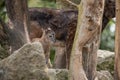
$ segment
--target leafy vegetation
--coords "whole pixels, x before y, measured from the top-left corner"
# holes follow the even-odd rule
[[[29,0],[29,2],[28,6],[31,7],[45,7],[56,8],[55,0]]]
[[[107,26],[105,30],[103,32],[101,36],[100,49],[109,50],[110,51],[114,51],[114,47],[115,33],[115,21],[114,20],[110,20],[110,21]]]
[[[0,0],[0,19],[1,17],[4,21],[6,17],[6,13],[5,4],[5,0]]]

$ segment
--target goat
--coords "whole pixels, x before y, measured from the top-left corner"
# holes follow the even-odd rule
[[[50,50],[52,46],[55,42],[56,41],[55,37],[55,33],[52,29],[51,31],[51,28],[47,28],[47,30],[42,29],[43,31],[42,37],[40,38],[36,38],[32,39],[32,42],[37,41],[41,43],[43,47],[46,60],[46,63],[48,67],[52,67],[52,65],[50,61]]]

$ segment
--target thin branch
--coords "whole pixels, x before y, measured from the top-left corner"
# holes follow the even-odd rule
[[[69,0],[66,0],[68,3],[76,7],[78,7],[78,5],[73,2]]]

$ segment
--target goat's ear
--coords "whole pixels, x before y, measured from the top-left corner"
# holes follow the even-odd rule
[[[50,26],[49,28],[48,26],[47,30],[51,30]]]
[[[49,26],[46,30],[45,28],[45,33],[48,34],[51,30],[51,28]]]

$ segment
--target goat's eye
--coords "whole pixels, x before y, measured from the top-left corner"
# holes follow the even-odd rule
[[[48,37],[53,37],[51,35]]]

